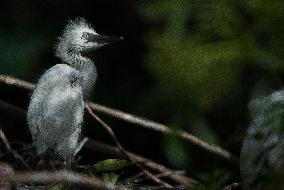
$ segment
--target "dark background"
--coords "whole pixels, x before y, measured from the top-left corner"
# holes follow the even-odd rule
[[[95,60],[99,76],[96,85],[93,101],[166,124],[174,128],[185,130],[210,143],[218,144],[238,156],[243,138],[249,123],[248,104],[251,98],[262,95],[282,87],[283,80],[284,58],[284,4],[281,0],[263,1],[259,0],[233,1],[222,0],[218,1],[157,0],[150,1],[110,0],[100,1],[94,0],[80,1],[76,0],[62,1],[32,1],[1,0],[0,5],[0,73],[14,76],[35,83],[45,70],[60,62],[54,55],[54,46],[58,37],[69,19],[83,17],[94,26],[96,31],[101,34],[124,36],[125,40],[89,54]],[[114,129],[123,145],[128,149],[176,169],[185,169],[188,175],[197,179],[212,189],[217,189],[228,183],[239,180],[238,168],[232,166],[223,160],[181,140],[137,127],[108,117],[103,117]],[[7,134],[11,141],[32,142],[27,127],[24,123],[2,113],[0,117],[0,126]],[[1,84],[0,93],[1,99],[25,109],[28,107],[30,92]],[[110,138],[98,124],[86,116],[84,134],[93,138],[110,142]],[[82,153],[83,159],[87,164],[95,163],[100,156],[89,155],[84,149]]]

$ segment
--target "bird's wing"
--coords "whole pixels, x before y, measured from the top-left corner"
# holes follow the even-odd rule
[[[83,97],[81,89],[76,87],[69,87],[71,86],[61,89],[55,90],[50,94],[44,115],[44,121],[45,129],[48,129],[50,134],[59,135],[61,136],[62,134],[69,135],[81,124],[83,120],[83,116],[84,106]]]
[[[79,83],[74,80],[70,80],[78,76],[78,72],[73,68],[67,65],[63,64],[59,64],[46,71],[37,84],[32,96],[28,110],[27,118],[29,127],[34,140],[46,142],[50,139],[56,139],[52,136],[57,136],[58,129],[61,135],[68,124],[71,129],[76,125],[76,122],[82,122],[83,102],[82,94]],[[75,120],[74,112],[76,112],[77,117]]]

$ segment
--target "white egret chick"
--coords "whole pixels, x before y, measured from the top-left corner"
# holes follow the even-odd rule
[[[107,36],[98,34],[84,19],[80,18],[69,22],[62,34],[56,47],[56,55],[64,62],[54,66],[45,72],[40,78],[32,95],[29,106],[27,116],[27,120],[34,144],[39,154],[51,150],[58,156],[62,158],[73,158],[82,147],[80,140],[81,128],[83,120],[84,108],[84,102],[90,95],[95,84],[97,75],[96,68],[92,60],[84,56],[82,53],[94,50],[121,39],[121,37]]]

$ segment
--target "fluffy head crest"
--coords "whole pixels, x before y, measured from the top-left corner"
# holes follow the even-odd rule
[[[84,34],[88,33],[91,34],[97,35],[96,31],[95,31],[91,25],[87,23],[87,21],[83,18],[80,17],[73,20],[69,20],[67,25],[63,31],[62,35],[58,38],[58,42],[55,48],[56,48],[56,56],[57,56],[67,63],[70,63],[73,54],[74,55],[79,54],[80,52],[93,46],[94,44],[88,42],[85,37]]]
[[[64,37],[70,34],[71,33],[81,31],[85,31],[83,32],[87,31],[91,33],[94,33],[95,31],[92,26],[88,23],[87,22],[84,18],[80,17],[77,18],[73,20],[69,20],[68,23],[63,32],[62,37]]]

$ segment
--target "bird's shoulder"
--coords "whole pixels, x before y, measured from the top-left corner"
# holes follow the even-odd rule
[[[49,69],[42,75],[41,79],[47,78],[52,79],[58,80],[59,79],[65,79],[66,77],[66,75],[75,75],[79,76],[79,71],[70,66],[66,64],[57,64]]]
[[[77,70],[65,64],[57,64],[51,68],[46,71],[41,77],[38,82],[34,91],[31,98],[31,107],[42,105],[40,104],[51,100],[61,99],[60,97],[66,96],[71,98],[81,98],[82,94],[81,95],[80,75]]]
[[[42,88],[52,90],[52,87],[60,87],[60,85],[68,86],[71,85],[71,87],[74,83],[74,81],[79,81],[80,75],[79,71],[70,66],[66,64],[58,64],[54,66],[46,71],[40,78],[37,84],[37,88]]]

